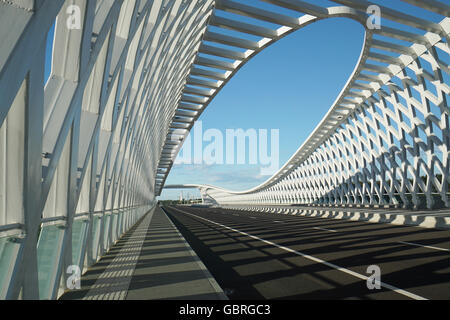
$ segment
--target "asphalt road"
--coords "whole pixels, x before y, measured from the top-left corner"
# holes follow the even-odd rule
[[[231,300],[294,299],[450,299],[450,231],[415,227],[285,215],[211,208],[180,207],[163,207],[166,212]],[[374,278],[377,267],[380,272],[380,288],[373,287],[376,283]]]

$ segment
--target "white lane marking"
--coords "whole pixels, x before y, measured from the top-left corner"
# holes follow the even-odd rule
[[[313,227],[313,229],[325,231],[334,232],[334,233],[338,231],[330,229],[329,229],[318,227]]]
[[[297,255],[318,263],[323,264],[329,267],[348,274],[360,279],[367,281],[369,277],[350,270],[336,265],[320,259],[289,248],[258,237],[247,233],[210,220],[190,213],[183,212],[187,214],[206,221],[232,231],[265,243],[276,247],[283,250]],[[380,285],[385,288],[400,294],[416,300],[428,300],[428,299],[407,291],[388,284],[380,281]],[[180,209],[176,209],[182,212]]]
[[[421,247],[437,250],[443,251],[450,252],[450,250],[448,249],[437,247],[424,245],[408,242],[399,241],[398,243],[409,245]]]
[[[274,221],[272,222],[279,223],[284,223],[281,221]]]

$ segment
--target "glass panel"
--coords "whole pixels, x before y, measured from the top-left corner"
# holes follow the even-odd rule
[[[118,237],[120,237],[122,235],[124,226],[124,210],[120,210],[118,214],[118,219],[119,223],[118,224]]]
[[[109,234],[110,226],[111,214],[106,214],[103,220],[103,241],[103,246],[104,250],[108,250],[109,246]]]
[[[72,231],[72,263],[82,267],[82,259],[84,258],[85,250],[85,244],[88,225],[89,221],[84,219],[80,219],[73,222]]]
[[[22,244],[18,240],[16,237],[4,237],[0,239],[0,299],[5,299],[8,292],[9,287],[12,276],[18,260],[19,255]]]
[[[112,215],[111,230],[111,240],[113,244],[117,239],[117,221],[118,215],[117,213],[113,213]]]
[[[134,211],[134,209],[131,209],[127,211],[124,216],[124,225],[125,231],[129,231],[128,230],[130,227],[130,223],[132,215]]]
[[[92,224],[93,222],[92,229],[92,257],[94,261],[96,261],[99,253],[99,245],[100,233],[100,229],[102,217],[98,216],[94,216],[93,219]]]
[[[49,225],[51,226],[46,226],[41,229],[37,250],[38,258],[38,271],[39,291],[40,299],[51,299],[53,294],[54,288],[59,266],[61,261],[61,250],[64,230],[61,226],[55,225]]]
[[[128,228],[132,227],[135,215],[136,215],[136,209],[132,209],[129,213],[128,220]]]

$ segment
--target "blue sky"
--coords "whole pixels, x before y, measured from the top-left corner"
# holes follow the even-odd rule
[[[53,24],[48,33],[47,38],[46,50],[45,77],[45,82],[47,82],[51,72],[52,52],[53,40],[54,38],[55,24]]]
[[[352,73],[360,55],[364,37],[364,28],[354,21],[343,18],[334,18],[317,22],[289,35],[263,51],[245,65],[214,99],[200,118],[204,130],[211,128],[219,129],[225,136],[225,129],[280,129],[279,161],[281,167],[286,162],[307,138],[332,105]],[[233,190],[246,190],[264,182],[270,176],[260,176],[259,165],[174,165],[165,184],[209,184]],[[420,11],[415,7],[397,0],[391,0],[389,5],[400,11],[438,22],[443,18],[433,13]],[[179,198],[180,190],[164,190],[160,199],[174,199]],[[409,32],[413,30],[382,18],[382,26],[397,27]],[[250,5],[257,3],[260,7],[273,9],[276,7],[254,0],[249,0]],[[338,4],[327,1],[318,0],[313,3],[332,7]],[[281,13],[293,14],[286,9],[276,10]],[[384,1],[373,1],[382,5]],[[400,44],[408,44],[401,41],[396,41]]]
[[[225,137],[225,129],[279,129],[279,166],[283,165],[305,140],[332,105],[351,74],[359,58],[364,38],[364,28],[359,24],[346,18],[334,18],[317,22],[289,35],[263,51],[245,65],[231,80],[210,104],[200,118],[204,131],[211,128],[221,131]],[[183,184],[187,183],[210,184],[234,190],[244,190],[255,186],[270,177],[260,175],[260,165],[202,165],[174,165],[165,184]],[[400,11],[438,22],[443,18],[439,15],[423,11],[398,0],[390,0],[390,5]],[[300,14],[255,0],[246,0],[247,3],[289,15],[300,16]],[[46,69],[46,80],[50,74],[51,52],[54,28],[51,28],[48,38]],[[164,190],[161,199],[178,198],[180,190]],[[315,4],[329,6],[339,5],[325,0],[315,0]],[[382,19],[382,26],[399,27],[398,24]],[[259,21],[259,25],[274,26]],[[193,191],[184,191],[193,194],[199,194]],[[383,4],[383,0],[373,2]],[[411,31],[402,26],[402,30]]]
[[[282,39],[259,54],[245,65],[222,90],[211,103],[200,118],[204,130],[215,128],[224,133],[226,129],[279,129],[279,141],[280,167],[286,162],[310,134],[332,105],[351,74],[359,58],[364,38],[364,29],[357,23],[343,18],[336,18],[313,24]],[[189,183],[210,184],[234,190],[243,190],[256,186],[270,177],[260,175],[259,165],[248,165],[174,165],[165,184],[176,184]],[[177,190],[164,190],[161,199],[171,198],[179,194]]]

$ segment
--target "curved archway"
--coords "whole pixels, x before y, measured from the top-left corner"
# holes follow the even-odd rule
[[[304,143],[277,173],[260,185],[246,191],[228,191],[221,188],[209,188],[222,197],[236,196],[235,203],[248,201],[256,203],[261,201],[260,192],[279,194],[268,198],[275,203],[289,203],[301,201],[312,203],[369,204],[389,204],[418,207],[426,202],[426,207],[431,208],[439,201],[448,206],[446,162],[445,139],[433,142],[423,133],[427,115],[433,113],[437,132],[445,136],[445,131],[438,119],[443,118],[446,124],[447,105],[441,71],[447,70],[437,52],[448,37],[448,19],[443,19],[439,24],[421,19],[415,21],[413,16],[404,15],[383,7],[389,20],[403,23],[407,26],[429,31],[422,37],[408,31],[387,27],[376,30],[366,27],[365,45],[353,74],[328,113]],[[419,146],[416,138],[439,147],[441,156],[431,157],[426,165],[422,159],[428,147]],[[384,155],[385,150],[389,153],[404,149],[408,145],[416,150],[411,154],[392,157]],[[362,158],[345,160],[339,164],[323,165],[338,156],[343,158],[354,152]],[[346,11],[346,8],[328,8],[326,13],[315,7],[317,17],[323,18],[332,12]],[[299,195],[292,183],[298,184],[298,178],[305,181],[301,188],[310,190],[307,195]],[[341,1],[359,10],[366,8],[363,3],[354,4],[349,1]],[[374,34],[397,40],[391,42],[380,39],[372,40]],[[422,74],[422,65],[432,64],[426,76]],[[415,123],[408,127],[402,127],[403,120]],[[421,122],[412,121],[416,114],[421,116]],[[235,2],[231,11],[238,12],[238,6]],[[431,98],[429,88],[438,95]],[[403,172],[401,178],[396,177],[396,171]],[[359,20],[362,24],[364,14],[359,13]],[[339,12],[344,16],[354,18],[346,12]],[[411,72],[417,80],[409,81]],[[407,168],[400,168],[399,163],[406,163]],[[411,193],[412,200],[406,197],[405,192]],[[401,55],[390,55],[385,52],[393,52]],[[431,194],[437,190],[437,198]],[[339,172],[337,177],[331,171]],[[408,47],[405,42],[414,44]],[[439,170],[438,176],[432,175]],[[242,14],[246,9],[240,8]],[[338,180],[342,187],[336,185]],[[317,20],[312,18],[309,23]],[[404,104],[409,110],[403,109]],[[272,3],[280,4],[278,0]],[[433,104],[435,109],[430,111]],[[328,174],[328,181],[324,178]]]
[[[224,44],[247,49],[243,52],[232,51],[202,44],[196,59],[178,108],[169,130],[163,150],[168,154],[160,159],[159,169],[162,173],[156,184],[156,194],[160,195],[163,187],[177,155],[194,124],[215,97],[220,91],[246,63],[262,51],[288,35],[320,20],[341,17],[352,19],[360,23],[365,29],[364,41],[359,60],[346,84],[328,112],[310,136],[320,135],[320,131],[325,127],[336,126],[336,122],[342,121],[349,112],[338,109],[347,94],[348,95],[352,85],[363,68],[364,63],[368,56],[373,31],[366,27],[367,14],[346,6],[323,8],[314,5],[314,10],[301,10],[304,12],[313,11],[316,15],[306,14],[296,19],[288,16],[277,15],[275,19],[273,13],[230,1],[217,1],[214,8],[281,24],[282,26],[275,31],[262,27],[255,26],[221,17],[213,14],[209,21],[210,25],[264,37],[257,42],[253,42],[223,35],[205,32],[204,40],[213,41],[220,44]],[[230,59],[235,59],[234,64],[202,57],[201,54]],[[199,68],[199,66],[227,70],[224,74]],[[186,109],[195,112],[189,117],[184,113]],[[310,137],[304,144],[313,143]],[[283,171],[283,166],[276,175]],[[201,87],[210,89],[208,90],[200,89]]]
[[[268,140],[270,140],[271,129],[280,129],[280,155],[278,163],[282,166],[298,148],[327,112],[347,81],[359,60],[364,38],[364,30],[359,23],[349,19],[338,17],[319,21],[287,36],[262,51],[243,66],[214,99],[199,119],[203,131],[213,128],[220,131],[223,142],[227,141],[225,133],[227,129],[231,130],[239,128],[248,129],[257,133],[259,128],[268,129]],[[172,168],[166,184],[176,184],[192,181],[197,183],[218,185],[225,188],[230,187],[236,190],[243,190],[253,187],[269,177],[267,172],[265,176],[259,177],[261,157],[255,156],[259,161],[255,164],[237,164],[235,158],[231,165],[226,156],[224,147],[223,160],[207,166],[188,164],[176,164]],[[187,139],[191,142],[185,145],[180,155],[192,155],[193,141],[199,141],[201,133],[198,124]],[[240,177],[243,182],[239,183],[236,177]],[[208,143],[204,140],[203,147]],[[222,186],[219,178],[224,181]],[[163,198],[168,193],[164,191]],[[251,148],[247,143],[246,148]]]

